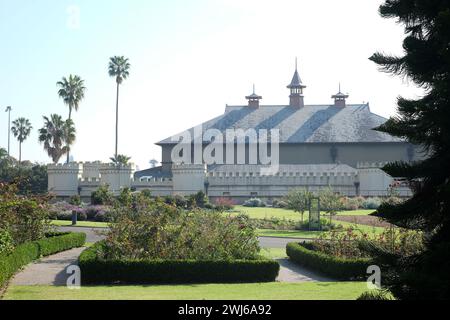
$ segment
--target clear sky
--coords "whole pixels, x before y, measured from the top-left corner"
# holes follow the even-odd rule
[[[393,21],[380,18],[377,11],[382,0],[188,0],[0,0],[0,146],[7,147],[7,114],[3,112],[7,105],[13,106],[12,119],[22,116],[29,118],[34,127],[33,133],[23,146],[23,158],[41,162],[50,162],[37,140],[37,129],[43,126],[42,116],[56,113],[68,117],[68,109],[57,96],[56,82],[72,73],[82,76],[88,89],[86,96],[74,118],[78,133],[73,155],[77,161],[107,160],[114,152],[115,104],[115,82],[107,74],[108,58],[114,55],[126,55],[132,64],[131,75],[121,88],[119,153],[129,155],[141,169],[147,167],[150,159],[160,160],[160,149],[154,143],[224,113],[225,104],[245,104],[245,96],[251,92],[252,83],[256,83],[257,93],[264,97],[263,104],[287,104],[289,92],[286,86],[293,76],[295,56],[299,58],[299,70],[303,81],[308,87],[305,91],[305,104],[328,104],[341,81],[343,91],[350,94],[349,103],[370,102],[372,111],[386,117],[394,114],[397,95],[413,97],[422,92],[406,81],[380,72],[368,58],[377,50],[400,54],[402,50],[403,28]],[[18,155],[18,143],[12,139],[12,156]]]

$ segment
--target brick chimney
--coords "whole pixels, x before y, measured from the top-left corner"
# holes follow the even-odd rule
[[[253,93],[250,95],[245,97],[248,101],[248,106],[252,108],[259,108],[260,104],[260,99],[261,101],[262,97],[256,94],[255,91],[255,85],[253,85]]]

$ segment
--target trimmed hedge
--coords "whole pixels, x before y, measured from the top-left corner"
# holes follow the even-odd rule
[[[83,284],[111,284],[115,283],[130,284],[175,284],[198,283],[210,283],[271,282],[275,281],[278,275],[280,266],[276,261],[263,259],[259,260],[212,261],[179,260],[181,261],[155,260],[124,260],[108,261],[97,259],[97,250],[103,243],[99,243],[84,251],[79,258],[79,264],[82,274],[82,280]]]
[[[47,235],[47,238],[38,241],[30,242],[17,246],[11,254],[7,255],[0,255],[0,288],[20,269],[24,266],[41,257],[46,256],[74,248],[83,246],[86,239],[86,234],[82,233],[53,233]]]
[[[306,243],[289,243],[287,246],[287,254],[292,261],[304,267],[308,268],[335,279],[344,280],[355,280],[362,279],[367,277],[367,269],[371,264],[371,259],[345,259],[336,257],[320,252],[314,251],[311,246]]]

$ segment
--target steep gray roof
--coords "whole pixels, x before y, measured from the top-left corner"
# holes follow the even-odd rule
[[[262,106],[258,108],[250,108],[246,106],[228,106],[225,113],[221,116],[202,124],[202,130],[216,129],[224,133],[228,129],[241,129],[245,130],[253,128],[257,130],[264,129],[280,129],[280,143],[351,143],[374,142],[402,142],[402,140],[372,129],[386,122],[386,119],[371,112],[368,104],[363,105],[348,105],[344,108],[331,105],[309,105],[302,108],[296,108],[288,106]],[[157,144],[174,144],[179,142],[171,137]],[[193,128],[189,130],[193,137]]]
[[[298,70],[296,70],[294,74],[293,78],[291,82],[288,86],[288,88],[294,88],[305,87],[304,85],[303,87],[302,81],[299,75]]]

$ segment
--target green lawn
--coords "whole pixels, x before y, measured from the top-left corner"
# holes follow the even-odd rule
[[[253,284],[220,284],[165,286],[109,286],[83,287],[79,290],[70,290],[65,287],[43,286],[11,286],[5,294],[4,300],[354,300],[367,290],[366,282],[341,282],[335,283],[275,283]]]
[[[81,227],[100,228],[106,228],[108,227],[108,223],[102,222],[81,221],[77,221],[77,225],[73,226],[71,221],[53,220],[52,219],[51,224],[54,226],[73,227]]]
[[[235,211],[247,214],[250,218],[255,219],[275,218],[282,219],[297,221],[301,221],[301,215],[291,210],[285,209],[267,207],[265,208],[250,208],[242,206],[236,206]],[[374,212],[374,210],[356,210],[354,211],[342,211],[337,214],[347,216],[361,216],[368,215]],[[306,213],[304,215],[305,222],[308,218],[310,214]],[[326,213],[321,213],[324,215]]]
[[[261,249],[261,254],[265,257],[271,259],[281,259],[288,258],[285,248],[265,248]]]

